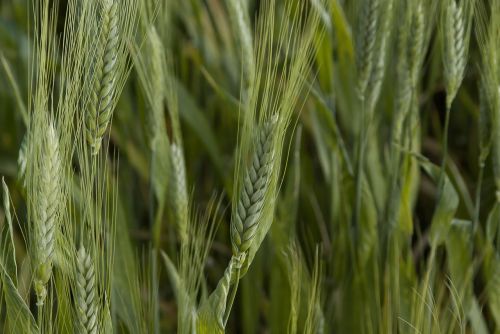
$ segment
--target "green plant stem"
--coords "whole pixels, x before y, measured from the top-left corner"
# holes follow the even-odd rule
[[[40,333],[43,331],[41,331],[42,323],[42,317],[43,305],[41,304],[37,304],[37,326]]]
[[[364,97],[362,97],[361,116],[361,122],[359,131],[357,152],[358,158],[356,169],[355,197],[354,216],[354,220],[355,236],[357,236],[360,217],[360,213],[362,204],[362,194],[363,170],[365,151],[366,146],[365,145],[367,128],[366,123],[365,116],[365,104]]]
[[[484,161],[480,161],[479,166],[479,171],[476,190],[475,199],[475,207],[474,212],[472,233],[475,234],[476,231],[479,224],[480,206],[481,196],[482,184],[483,180],[484,168],[485,164]]]
[[[240,270],[238,270],[238,276],[237,274],[236,280],[232,289],[230,297],[226,306],[226,308],[223,321],[224,321],[224,327],[226,327],[231,311],[235,299],[238,286],[239,282]]]
[[[157,251],[160,249],[161,235],[161,227],[163,215],[164,202],[155,201],[155,195],[154,186],[151,182],[149,189],[149,200],[151,209],[149,214],[150,224],[152,232],[152,239],[154,250]],[[155,172],[155,166],[154,161],[155,157],[155,153],[153,151],[153,156],[150,160],[150,179],[151,181]]]
[[[418,312],[416,321],[414,322],[415,328],[421,328],[423,327],[420,322],[423,320],[423,316],[425,309],[428,305],[427,301],[430,283],[432,271],[434,265],[437,247],[436,243],[433,242],[431,245],[429,260],[424,280],[422,287],[422,290],[420,294],[422,302]]]
[[[447,103],[445,115],[445,120],[443,136],[443,155],[441,165],[441,176],[440,174],[438,193],[440,197],[440,195],[444,186],[444,178],[445,174],[446,162],[448,154],[448,145],[449,129],[451,109],[451,101]]]
[[[156,334],[160,333],[159,324],[160,320],[159,309],[159,296],[157,295],[158,296],[154,296],[153,307],[153,330],[154,334]],[[158,263],[157,254],[159,247],[157,250],[156,248],[152,250],[152,273],[151,282],[152,286],[157,287],[158,285]]]
[[[401,179],[401,183],[403,183],[409,167],[406,159],[402,159],[401,149],[403,140],[402,133],[410,133],[410,138],[408,147],[411,151],[411,141],[413,136],[411,132],[411,126],[406,122],[410,122],[411,111],[413,107],[415,93],[412,89],[409,106],[404,115],[397,115],[396,117],[401,118],[396,125],[396,136],[393,140],[394,144],[401,146],[394,149],[394,154],[392,159],[390,188],[389,201],[389,206],[387,214],[387,218],[390,225],[397,219],[393,216],[396,212],[396,201],[392,200],[397,190],[398,181]],[[389,229],[392,230],[393,226],[389,226]],[[398,129],[401,124],[399,131],[397,128]]]
[[[160,249],[161,237],[161,231],[163,215],[164,207],[163,203],[162,203],[157,206],[157,210],[154,218],[152,230],[153,230],[153,237],[152,235],[153,245],[156,251]]]
[[[229,300],[226,301],[226,306],[224,311],[223,320],[223,324],[224,328],[225,328],[230,315],[233,304],[235,299],[238,286],[241,275],[241,266],[244,262],[246,258],[246,253],[238,253],[237,255],[233,255],[230,261],[230,270],[229,275],[232,276],[232,272],[234,265],[235,260],[239,261],[238,262],[238,269],[236,273],[236,276],[234,280],[233,287],[231,288],[231,283],[232,279],[229,279],[229,289],[231,289],[231,294],[229,296]]]

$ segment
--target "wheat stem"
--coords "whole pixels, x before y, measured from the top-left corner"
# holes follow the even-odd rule
[[[225,278],[225,283],[229,277],[229,284],[234,281],[231,292],[231,294],[225,308],[225,312],[223,320],[223,324],[224,328],[225,328],[230,315],[233,304],[235,299],[242,267],[244,263],[246,257],[244,253],[237,256],[232,256],[228,269],[227,273],[229,276]],[[229,294],[229,291],[226,293]]]
[[[365,103],[363,99],[361,110],[361,119],[359,133],[358,137],[357,154],[356,176],[355,179],[355,201],[353,217],[355,232],[355,239],[358,232],[357,230],[359,226],[360,217],[362,204],[362,187],[363,179],[364,161],[366,145],[365,144],[366,140],[366,136]]]
[[[479,219],[481,203],[481,193],[483,180],[484,170],[484,163],[480,163],[479,170],[477,182],[475,197],[474,215],[473,224],[473,229],[472,233],[475,234],[479,224]]]
[[[443,134],[443,154],[441,164],[441,173],[439,183],[439,191],[440,193],[444,185],[444,178],[445,174],[446,162],[448,154],[448,148],[449,132],[450,118],[451,110],[451,106],[447,106],[446,108],[445,115],[445,120]]]
[[[227,304],[227,301],[232,284],[233,277],[239,273],[245,260],[245,252],[237,256],[233,255],[224,273],[224,276],[220,279],[214,292],[209,299],[210,306],[216,316],[218,328],[222,330],[225,328],[232,306],[234,295]],[[233,286],[233,296],[236,290],[237,285]]]

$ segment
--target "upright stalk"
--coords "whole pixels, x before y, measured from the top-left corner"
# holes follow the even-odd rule
[[[43,304],[38,304],[37,302],[37,326],[40,331],[41,331],[42,325],[42,318]]]
[[[441,165],[441,173],[438,186],[439,186],[438,191],[439,196],[441,195],[442,189],[444,185],[444,177],[445,173],[446,163],[448,152],[448,138],[449,128],[451,109],[451,101],[447,102],[447,103],[445,115],[445,120],[443,136],[443,155]]]
[[[483,161],[481,161],[479,165],[479,172],[478,176],[476,192],[475,197],[475,205],[474,212],[472,233],[475,234],[477,227],[479,223],[480,207],[481,195],[482,185],[484,170],[484,165],[485,165]]]
[[[364,161],[365,151],[365,145],[367,128],[366,123],[365,116],[365,104],[364,97],[362,97],[361,114],[361,121],[358,138],[357,157],[358,155],[356,168],[355,199],[354,221],[355,235],[356,236],[359,225],[361,207],[362,205],[362,188],[363,176],[362,178]]]
[[[435,242],[432,242],[430,252],[429,260],[423,282],[422,289],[420,297],[422,301],[418,309],[418,313],[416,315],[416,319],[414,322],[415,328],[423,328],[423,323],[424,314],[425,310],[429,305],[427,301],[431,288],[431,277],[436,255],[437,245]]]

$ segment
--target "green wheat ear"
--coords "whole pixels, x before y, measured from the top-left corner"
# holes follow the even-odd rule
[[[249,94],[254,83],[255,67],[255,62],[252,32],[248,14],[243,0],[229,0],[227,3],[233,29],[236,33],[238,42],[242,50],[242,59],[246,94]]]
[[[188,218],[189,220],[188,209],[188,200],[186,180],[186,175],[184,158],[182,150],[178,145],[174,143],[171,146],[172,179],[174,209],[176,221],[178,228],[179,237],[182,242],[186,242],[188,238],[187,232]]]
[[[61,161],[58,138],[53,126],[49,125],[46,132],[42,148],[42,159],[40,165],[40,182],[38,185],[35,206],[35,221],[34,228],[35,274],[34,285],[37,298],[37,303],[39,306],[43,305],[47,294],[46,286],[52,274],[52,267],[54,255],[55,239],[55,235],[58,224],[59,210],[61,203],[62,192],[60,175],[62,175]]]
[[[450,0],[446,12],[446,17],[444,18],[445,26],[445,38],[443,42],[445,45],[444,55],[446,64],[445,65],[446,86],[447,94],[447,105],[449,106],[456,95],[464,75],[467,60],[466,39],[466,24],[462,6],[456,4],[455,0]]]
[[[19,150],[17,164],[18,162],[18,178],[19,182],[23,185],[24,188],[26,188],[26,179],[27,157],[27,135],[25,135],[22,140]]]
[[[116,72],[117,54],[119,34],[118,27],[118,3],[114,0],[105,0],[103,3],[103,11],[101,24],[102,28],[98,47],[98,51],[94,72],[95,77],[90,106],[86,121],[86,136],[91,148],[92,155],[97,155],[100,149],[103,137],[112,117],[113,107],[112,103],[115,92],[116,81]]]
[[[409,73],[411,80],[413,88],[417,85],[420,68],[423,61],[424,55],[425,31],[425,15],[423,6],[422,2],[418,2],[414,9],[414,11],[412,14],[410,30],[409,41],[409,50],[408,61]]]
[[[254,146],[255,150],[252,157],[251,163],[246,172],[234,216],[231,225],[231,239],[234,255],[238,255],[247,252],[253,240],[259,226],[259,222],[273,169],[274,155],[273,134],[277,121],[275,117],[262,127]]]
[[[81,246],[78,252],[77,257],[76,289],[75,300],[77,312],[77,327],[79,333],[93,334],[98,332],[98,309],[96,299],[96,285],[94,265],[92,259],[83,246]]]
[[[364,97],[370,78],[374,64],[374,58],[379,17],[380,0],[367,0],[363,5],[360,26],[361,24],[361,29],[358,40],[357,51],[358,83],[359,96]]]

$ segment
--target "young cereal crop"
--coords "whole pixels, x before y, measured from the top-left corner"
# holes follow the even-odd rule
[[[252,333],[395,333],[500,333],[500,0],[5,0],[0,3],[0,173],[2,180],[0,216],[0,333],[42,334],[63,333],[179,333],[183,334]]]

